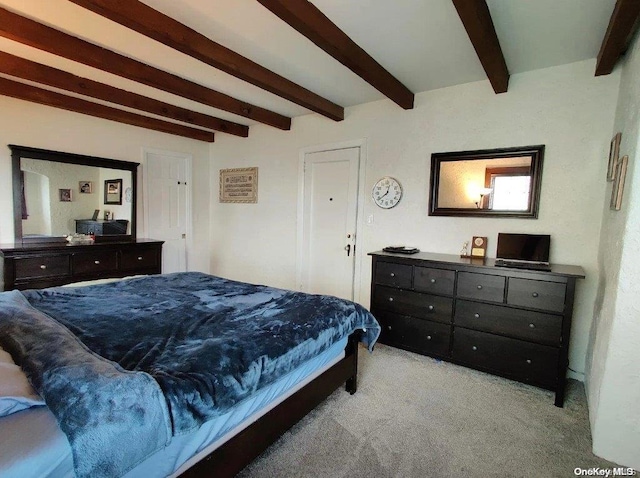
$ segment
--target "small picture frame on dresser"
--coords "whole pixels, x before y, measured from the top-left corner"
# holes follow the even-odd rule
[[[100,210],[99,209],[95,209],[93,214],[92,219],[94,221],[98,219],[99,214]]]

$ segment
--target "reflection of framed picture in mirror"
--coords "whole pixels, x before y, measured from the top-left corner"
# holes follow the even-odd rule
[[[620,210],[621,208],[624,186],[626,176],[628,161],[628,156],[624,155],[617,163],[615,170],[615,174],[610,203],[610,209],[616,210]]]
[[[70,189],[59,189],[59,200],[62,202],[72,202],[72,190]]]
[[[621,133],[617,133],[611,141],[610,148],[609,158],[607,172],[607,181],[613,181],[616,175],[616,167],[618,160],[619,154],[619,150],[621,138]]]
[[[113,204],[122,205],[122,179],[112,179],[110,180],[105,180],[104,185],[104,204]]]

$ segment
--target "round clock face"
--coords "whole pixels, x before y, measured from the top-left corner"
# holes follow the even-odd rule
[[[375,203],[381,208],[388,209],[393,208],[400,200],[402,196],[402,188],[400,184],[396,179],[389,177],[384,177],[377,181],[372,190],[372,197]]]

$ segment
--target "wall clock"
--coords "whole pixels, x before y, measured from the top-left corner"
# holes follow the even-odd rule
[[[402,196],[402,187],[398,181],[394,178],[386,176],[376,182],[372,190],[372,197],[375,203],[381,208],[388,209],[392,208],[398,204]]]

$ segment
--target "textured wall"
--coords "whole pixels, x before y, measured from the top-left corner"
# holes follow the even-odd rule
[[[597,255],[601,221],[600,206],[605,200],[605,173],[619,81],[618,74],[594,78],[594,60],[511,76],[509,93],[495,95],[487,81],[468,84],[417,94],[414,109],[406,111],[386,100],[347,108],[344,121],[336,123],[316,115],[295,118],[289,133],[258,125],[252,127],[250,137],[246,139],[219,136],[212,147],[212,192],[218,192],[218,169],[225,168],[259,166],[258,204],[224,204],[214,201],[211,208],[212,238],[211,272],[232,278],[296,289],[296,231],[300,150],[307,147],[360,139],[366,139],[366,169],[364,177],[363,218],[373,215],[373,224],[363,226],[358,242],[360,287],[355,291],[359,301],[368,307],[370,290],[370,258],[365,254],[391,244],[414,245],[425,251],[459,254],[462,243],[475,235],[487,236],[489,240],[488,256],[495,257],[497,232],[547,233],[552,235],[551,262],[583,265],[587,278],[578,284],[570,352],[570,366],[580,374],[583,369],[598,280]],[[463,218],[427,216],[431,153],[531,145],[546,144],[539,219]],[[396,208],[384,211],[376,207],[369,194],[375,182],[384,175],[396,177],[404,187],[404,197]]]
[[[637,163],[640,149],[640,41],[637,37],[634,46],[630,48],[621,67],[621,82],[613,133],[622,132],[620,156],[629,155],[629,163],[621,211],[609,210],[609,198],[613,184],[609,182],[603,204],[601,240],[599,249],[600,283],[594,309],[594,320],[588,354],[588,373],[586,381],[595,453],[615,462],[640,469],[640,365],[638,358],[640,342],[640,189],[640,168]]]

